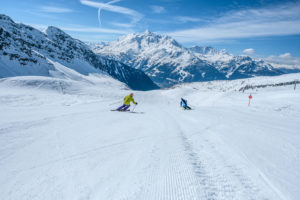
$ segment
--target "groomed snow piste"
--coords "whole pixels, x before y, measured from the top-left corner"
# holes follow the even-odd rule
[[[274,200],[281,199],[300,200],[300,85],[294,91],[294,85],[262,88],[242,92],[236,91],[247,83],[254,85],[287,82],[300,79],[300,74],[296,74],[267,78],[263,77],[243,80],[187,84],[168,89],[144,92],[134,92],[134,98],[139,104],[135,107],[135,111],[144,113],[126,113],[109,111],[120,105],[123,97],[131,92],[122,84],[104,75],[85,76],[61,69],[61,73],[69,75],[62,78],[32,77],[0,78],[0,199],[7,200],[47,199],[84,200],[119,200],[123,199],[134,200],[178,200],[183,199],[194,200]],[[185,97],[194,110],[184,111],[179,106],[180,97]],[[253,100],[248,108],[248,96],[252,92]]]

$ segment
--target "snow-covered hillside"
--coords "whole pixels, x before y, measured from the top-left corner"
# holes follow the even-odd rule
[[[97,53],[108,56],[113,59],[117,60],[126,64],[142,70],[158,84],[162,86],[170,86],[178,83],[200,81],[232,79],[244,78],[256,76],[267,76],[284,74],[281,70],[273,68],[270,64],[266,63],[262,60],[257,61],[247,56],[234,56],[223,50],[218,50],[211,47],[200,47],[196,46],[191,48],[186,48],[168,36],[163,36],[155,34],[148,30],[141,34],[131,34],[122,37],[115,41],[106,44],[102,43],[97,45],[90,44],[91,48]]]
[[[139,90],[146,90],[159,88],[151,81],[151,79],[140,70],[135,69],[124,64],[93,53],[87,45],[80,41],[73,38],[58,28],[50,26],[43,32],[23,24],[16,23],[6,15],[0,15],[0,77],[6,77],[27,75],[44,76],[54,76],[57,72],[53,62],[56,62],[80,73],[84,75],[98,73],[107,74],[120,81],[125,83],[131,88]]]
[[[126,86],[106,75],[85,76],[60,65],[55,65],[65,77],[60,78],[42,77],[17,77],[0,79],[0,199],[11,200],[95,199],[116,200],[122,199],[181,200],[203,199],[226,200],[300,200],[300,123],[300,84],[280,84],[300,81],[300,73],[275,77],[259,77],[252,79],[185,84],[168,89],[143,92],[134,92],[134,97],[138,104],[135,108],[136,113],[113,112],[109,111],[120,105],[124,96],[131,92]],[[194,110],[184,111],[179,106],[180,97],[185,97]],[[261,88],[247,89],[243,92],[239,90],[247,85],[269,85]],[[250,108],[248,106],[248,96],[251,92],[253,97]]]

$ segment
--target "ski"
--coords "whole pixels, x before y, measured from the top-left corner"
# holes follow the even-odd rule
[[[110,111],[115,111],[127,113],[140,114],[144,114],[144,112],[139,112],[127,110],[125,111],[116,110],[112,110]]]
[[[128,113],[139,114],[144,114],[144,112],[138,112],[132,111]]]

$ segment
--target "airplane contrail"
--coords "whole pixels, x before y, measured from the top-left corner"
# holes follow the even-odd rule
[[[103,7],[104,6],[98,8],[98,21],[100,28],[101,26],[101,16],[100,18],[101,14],[101,10]],[[106,3],[105,5],[108,5],[119,2],[120,1],[122,0],[113,0],[111,1]]]
[[[98,11],[98,21],[100,28],[101,26],[101,19],[100,21],[101,8],[99,6]]]
[[[110,5],[121,1],[123,0],[110,0],[110,1],[106,3],[100,2],[96,2],[92,0],[80,0],[81,4],[93,7],[98,9],[98,19],[99,27],[101,27],[101,16],[102,10],[106,10],[112,12],[117,13],[128,16],[130,19],[131,17],[131,24],[136,24],[143,16],[142,14],[132,9],[125,7],[114,5]]]

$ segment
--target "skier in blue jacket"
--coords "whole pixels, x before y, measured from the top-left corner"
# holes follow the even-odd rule
[[[181,98],[180,106],[187,110],[191,110],[192,109],[188,106],[187,101],[186,99]]]

